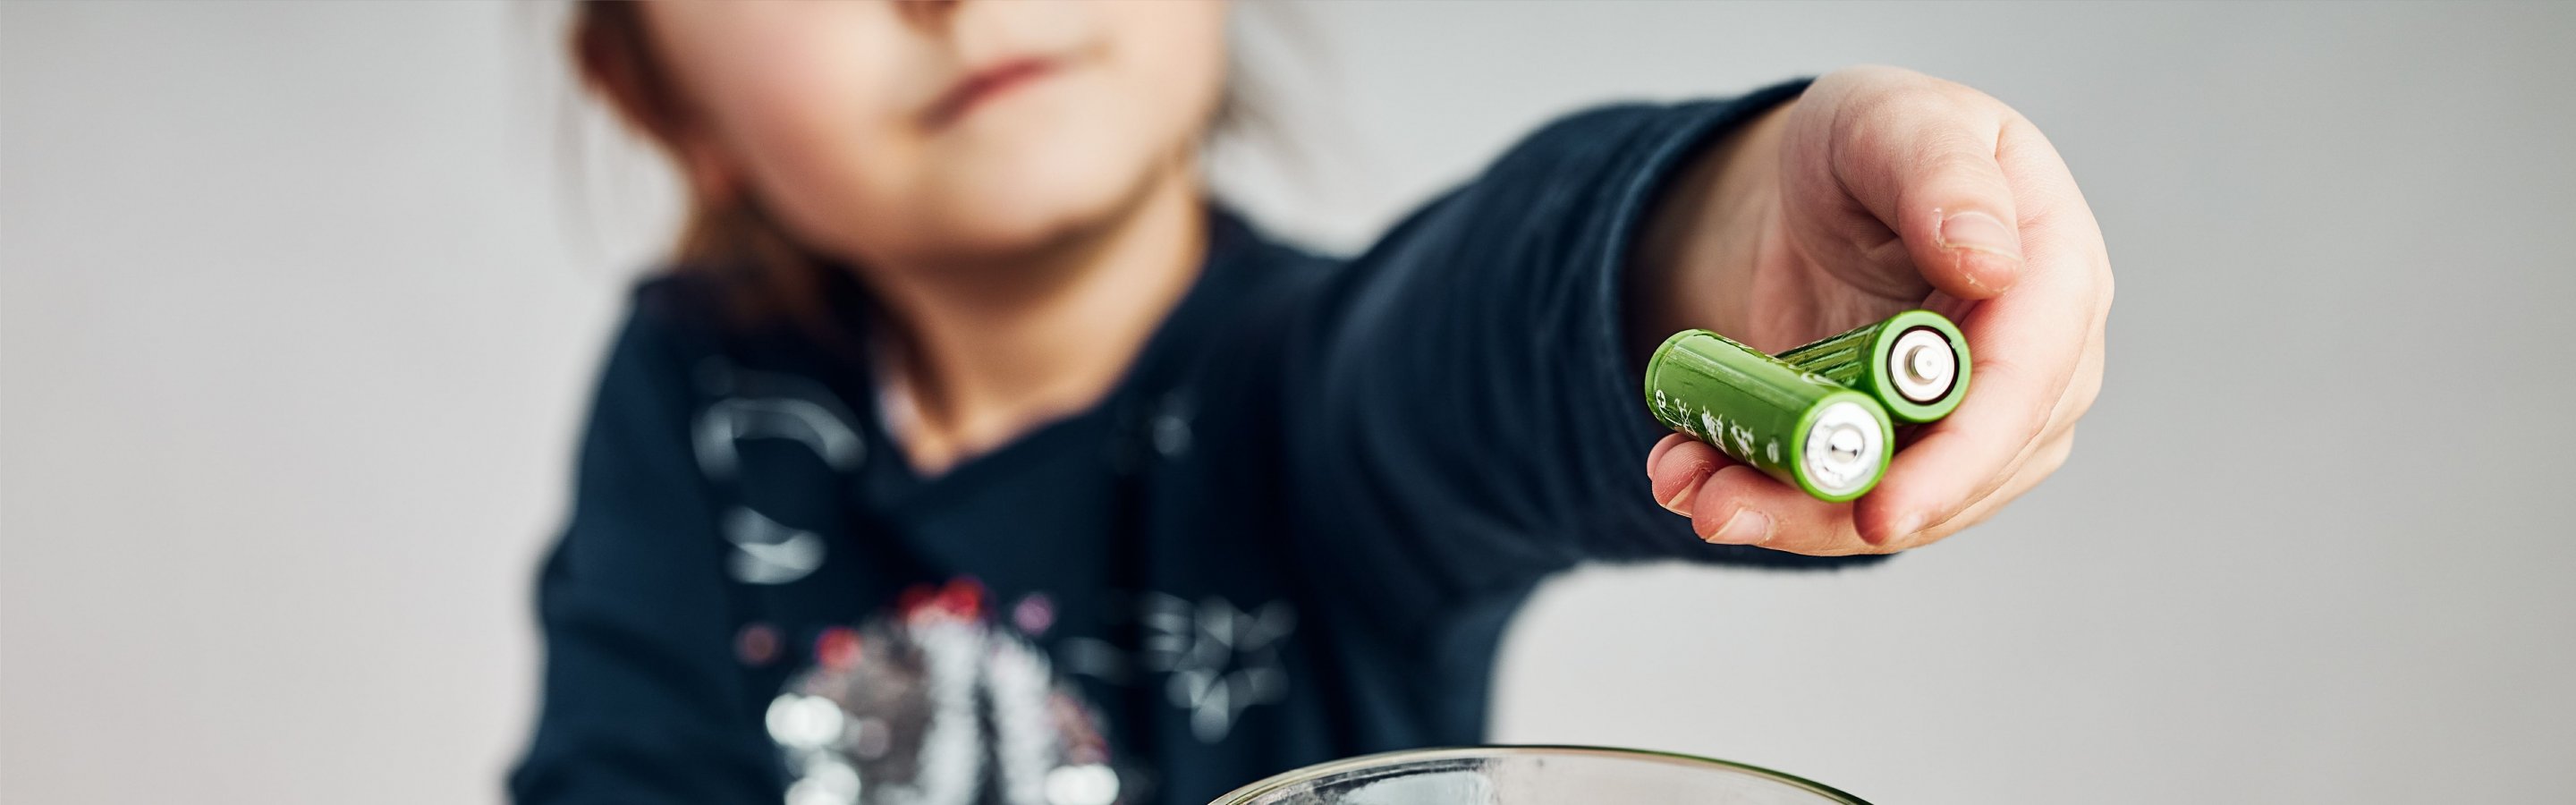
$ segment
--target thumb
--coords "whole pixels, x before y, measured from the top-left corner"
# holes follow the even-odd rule
[[[1906,202],[1900,207],[1898,229],[1910,256],[1927,281],[1953,296],[1965,299],[1989,298],[2008,289],[2018,280],[2023,261],[2011,196],[1991,191],[1983,185],[2001,184],[2000,172],[1989,156],[1982,166],[1959,166],[1947,175],[1925,176],[1910,195],[1938,201]]]
[[[2017,282],[2024,261],[2013,192],[1996,155],[2005,113],[2000,104],[1975,91],[1914,75],[1919,80],[1859,106],[1853,122],[1836,130],[1834,173],[1856,201],[1896,233],[1921,277],[1943,292],[1964,299],[1985,299],[2003,292]]]

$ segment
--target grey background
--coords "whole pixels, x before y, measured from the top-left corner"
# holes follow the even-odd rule
[[[2062,148],[2101,218],[2120,279],[2107,387],[2066,470],[1994,523],[1871,572],[1801,577],[1666,567],[1586,571],[1549,588],[1520,622],[1504,657],[1496,736],[1504,741],[1612,743],[1706,753],[1794,770],[1887,803],[2560,801],[2576,738],[2576,534],[2564,512],[2576,264],[2576,5],[1705,5],[1325,5],[1253,35],[1313,51],[1270,75],[1302,87],[1307,169],[1227,168],[1226,183],[1278,229],[1348,247],[1549,116],[1602,99],[1724,93],[1856,61],[1902,64],[1983,88],[2026,111]],[[560,515],[571,430],[624,281],[653,252],[672,209],[667,181],[591,116],[572,112],[551,42],[560,8],[514,4],[56,5],[0,3],[0,800],[16,803],[489,802],[530,717],[535,661],[526,599],[534,561]]]

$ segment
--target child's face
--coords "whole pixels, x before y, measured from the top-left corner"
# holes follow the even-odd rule
[[[1038,248],[1103,220],[1189,158],[1218,101],[1224,72],[1223,5],[1197,2],[1030,2],[849,3],[759,2],[646,4],[655,49],[689,104],[693,123],[680,135],[683,160],[699,188],[750,193],[806,244],[844,258],[899,265],[998,258]]]

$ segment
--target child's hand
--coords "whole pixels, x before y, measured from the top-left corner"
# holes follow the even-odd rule
[[[1668,508],[1692,516],[1695,531],[1707,540],[1822,555],[1888,552],[1933,542],[1986,518],[2057,469],[2069,455],[2074,427],[2099,392],[2112,279],[2099,229],[2060,156],[2027,119],[1981,92],[1905,70],[1873,67],[1838,71],[1815,82],[1801,97],[1714,148],[1666,198],[1640,247],[1640,300],[1647,338],[1694,326],[1716,330],[1761,349],[1776,351],[1917,306],[1948,314],[1964,328],[1975,363],[1970,395],[1950,417],[1924,428],[1897,454],[1878,488],[1852,504],[1822,503],[1677,433],[1657,444],[1647,460],[1654,496]]]

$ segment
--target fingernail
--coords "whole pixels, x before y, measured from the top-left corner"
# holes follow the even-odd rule
[[[1663,507],[1672,512],[1686,517],[1691,515],[1693,497],[1703,479],[1706,477],[1705,473],[1695,473],[1682,484],[1670,500],[1660,502]]]
[[[1992,253],[2020,261],[2020,245],[2012,230],[1996,217],[1983,212],[1969,211],[1953,214],[1945,218],[1940,228],[1941,245],[1945,248],[1962,248]]]
[[[1773,527],[1773,520],[1766,514],[1748,507],[1739,509],[1706,540],[1710,543],[1747,545],[1762,544],[1769,540]]]

